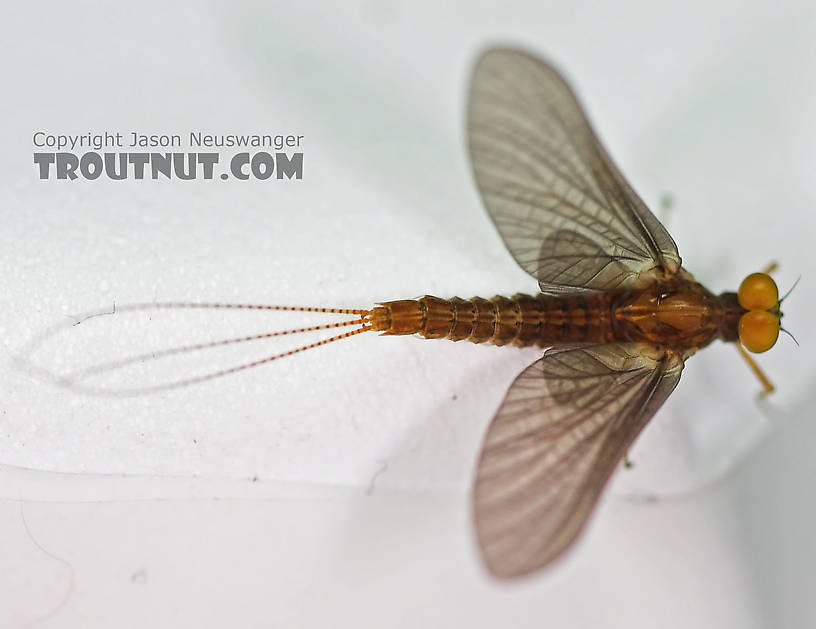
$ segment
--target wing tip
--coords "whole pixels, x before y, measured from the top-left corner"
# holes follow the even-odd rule
[[[548,56],[536,52],[530,48],[500,41],[484,45],[478,54],[474,66],[477,67],[483,63],[502,58],[510,58],[530,60],[538,64],[542,63],[553,69],[557,69],[555,65],[550,61]]]
[[[476,532],[476,540],[482,565],[491,578],[504,582],[524,580],[534,577],[543,571],[551,569],[564,558],[568,551],[573,545],[578,536],[572,539],[572,541],[556,550],[540,556],[518,556],[504,549],[492,549],[489,541],[480,536],[479,528],[475,526]]]

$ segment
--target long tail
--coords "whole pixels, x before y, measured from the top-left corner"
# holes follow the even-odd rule
[[[94,311],[70,317],[70,321],[54,327],[30,344],[27,353],[20,357],[29,368],[59,385],[88,394],[121,397],[141,395],[185,387],[249,369],[371,330],[371,310],[338,308],[252,304],[178,302],[148,302],[115,305],[110,309]],[[86,367],[60,373],[33,365],[28,359],[47,339],[68,328],[80,325],[93,318],[143,311],[175,310],[190,309],[246,310],[348,315],[355,315],[351,319],[287,329],[279,331],[239,336],[199,343],[179,345],[151,352],[138,353],[114,360],[99,362]],[[282,337],[338,329],[353,326],[351,330],[257,359],[198,375],[147,386],[127,387],[101,387],[87,384],[88,379],[121,370],[129,366],[142,365],[174,356],[206,351],[210,349]]]

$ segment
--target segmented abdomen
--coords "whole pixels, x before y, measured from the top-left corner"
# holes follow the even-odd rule
[[[431,296],[425,296],[417,300],[402,300],[383,303],[373,309],[371,315],[371,327],[388,335],[419,334],[427,338],[447,338],[453,340],[467,340],[478,343],[487,342],[499,345],[512,344],[518,346],[549,346],[554,344],[582,342],[606,342],[610,334],[610,305],[608,296],[601,294],[584,297],[579,295],[557,296],[542,295],[533,296],[518,294],[510,298],[496,296],[489,300],[476,297],[468,300],[457,298],[446,300]]]

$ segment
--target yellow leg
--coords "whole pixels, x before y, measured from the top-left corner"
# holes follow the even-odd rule
[[[768,275],[772,274],[774,271],[778,269],[778,264],[776,261],[772,261],[762,272]]]
[[[738,341],[736,346],[740,354],[746,362],[752,371],[761,382],[763,389],[760,395],[763,397],[771,393],[775,390],[774,386],[753,359]]]

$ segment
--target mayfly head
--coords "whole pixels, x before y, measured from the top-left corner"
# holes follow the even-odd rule
[[[782,316],[780,305],[786,296],[779,300],[779,292],[775,281],[766,273],[752,273],[745,278],[740,285],[737,296],[740,306],[747,311],[740,318],[738,328],[739,340],[746,349],[755,353],[761,353],[767,351],[776,343],[781,327],[780,321]]]

